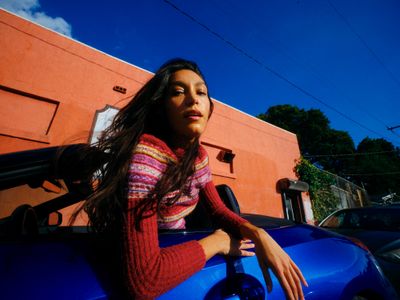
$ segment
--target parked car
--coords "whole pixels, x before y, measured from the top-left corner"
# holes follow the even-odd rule
[[[90,186],[81,180],[87,158],[80,157],[80,145],[72,145],[61,149],[56,147],[2,155],[0,157],[0,299],[122,299],[125,294],[121,285],[123,273],[119,268],[118,257],[118,243],[112,242],[114,237],[97,235],[84,225],[84,220],[68,225],[68,216],[75,205],[85,198],[91,190]],[[305,224],[297,224],[287,220],[258,215],[241,214],[245,218],[262,227],[281,245],[301,269],[309,284],[304,290],[305,299],[384,299],[391,300],[396,299],[395,291],[382,273],[371,254],[345,237]],[[284,294],[276,277],[272,275],[273,291],[268,294],[256,257],[239,258],[216,256],[207,262],[203,269],[158,299],[284,299]],[[213,224],[203,211],[201,202],[187,221],[188,229],[160,232],[160,243],[162,247],[201,238],[211,232]],[[229,208],[240,214],[240,209],[229,186],[218,186],[219,192]]]
[[[339,210],[333,213],[321,222],[320,226],[330,230],[359,240],[366,245],[376,258],[386,275],[397,289],[400,294],[400,206],[396,205],[388,205],[386,206],[379,206],[345,209]]]

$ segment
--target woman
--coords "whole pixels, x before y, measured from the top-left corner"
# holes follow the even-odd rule
[[[289,257],[265,231],[256,227],[233,213],[223,205],[211,180],[207,154],[199,143],[199,138],[204,131],[213,110],[213,105],[203,76],[195,63],[181,59],[175,59],[164,64],[148,82],[140,89],[131,102],[120,110],[113,123],[104,133],[96,146],[110,157],[96,178],[97,184],[95,192],[84,204],[84,209],[88,213],[91,225],[96,231],[123,232],[123,264],[127,286],[132,297],[139,299],[154,298],[174,287],[202,268],[207,260],[217,254],[250,256],[255,254],[247,249],[254,248],[269,291],[273,288],[268,269],[272,270],[280,281],[288,299],[303,299],[302,284],[307,285],[299,269]],[[213,218],[219,222],[223,228],[198,241],[190,241],[175,246],[160,248],[158,244],[158,228],[185,228],[184,217],[192,211],[197,203],[200,191],[204,194],[207,206]],[[237,240],[232,236],[241,236],[242,240]]]

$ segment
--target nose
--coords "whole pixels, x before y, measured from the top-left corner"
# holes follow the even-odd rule
[[[199,97],[196,92],[195,90],[191,90],[186,94],[185,101],[186,105],[191,106],[199,103]]]

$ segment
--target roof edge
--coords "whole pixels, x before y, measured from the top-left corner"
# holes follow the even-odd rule
[[[90,49],[100,53],[118,61],[134,67],[143,71],[150,74],[154,74],[154,73],[150,71],[133,64],[123,60],[105,52],[95,48],[71,37],[62,34],[54,30],[44,26],[36,22],[21,16],[13,12],[11,12],[1,7],[0,6],[0,11],[3,11],[14,16],[24,20],[44,29],[56,34],[64,38],[68,39],[81,45],[90,48]]]

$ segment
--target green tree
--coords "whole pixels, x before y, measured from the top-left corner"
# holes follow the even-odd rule
[[[331,129],[329,120],[320,110],[316,109],[305,110],[291,105],[277,105],[269,108],[266,113],[256,116],[263,120],[294,133],[297,135],[301,152],[310,162],[321,166],[326,170],[339,175],[347,174],[352,162],[350,158],[335,157],[334,154],[351,153],[355,153],[355,148],[354,143],[348,132]],[[331,156],[318,156],[322,154]]]
[[[320,164],[323,165],[325,169],[343,177],[349,172],[352,167],[354,163],[354,156],[349,155],[347,156],[335,156],[338,154],[351,154],[355,152],[353,140],[347,132],[333,129],[330,129],[327,134],[327,140],[325,144],[326,149],[321,149],[325,154],[329,154],[332,156],[325,156],[319,158]]]
[[[377,139],[372,139],[367,137],[361,141],[357,148],[357,155],[351,170],[353,179],[355,181],[359,184],[365,186],[365,187],[370,195],[382,196],[391,192],[395,192],[400,196],[400,149],[393,146],[393,144],[381,138]]]
[[[323,169],[343,177],[361,186],[365,187],[369,194],[373,196],[381,196],[393,192],[400,196],[400,149],[395,147],[389,142],[383,139],[376,139],[366,138],[355,148],[353,140],[347,132],[333,129],[330,126],[329,120],[320,110],[316,109],[305,110],[291,105],[277,105],[269,108],[266,113],[261,114],[256,117],[296,134],[297,135],[302,156],[306,158],[311,165],[322,167]],[[314,180],[312,176],[301,175],[300,170],[298,173],[308,184],[314,184],[309,180]],[[300,164],[305,168],[305,164]],[[323,208],[326,204],[321,204]]]

